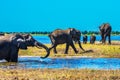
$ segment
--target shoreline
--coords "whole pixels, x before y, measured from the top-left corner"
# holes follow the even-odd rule
[[[120,58],[116,57],[99,57],[87,56],[68,56],[64,57],[49,57],[44,59],[47,59],[52,58],[50,59],[59,58],[68,58],[66,59],[75,58],[116,58],[120,59]],[[42,56],[18,56],[18,58],[27,58],[25,57],[29,58],[33,58],[32,57],[36,58],[40,58],[41,59],[40,57]],[[42,60],[44,60],[43,58]]]

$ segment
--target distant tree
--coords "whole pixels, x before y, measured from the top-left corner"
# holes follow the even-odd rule
[[[82,34],[88,34],[88,32],[87,31],[83,31]]]

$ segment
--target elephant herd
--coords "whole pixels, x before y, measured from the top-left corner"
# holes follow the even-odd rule
[[[111,44],[111,33],[112,29],[109,23],[105,23],[103,24],[99,27],[99,28],[101,36],[101,39],[100,42],[101,40],[104,45],[106,43],[106,39],[108,36],[108,43]],[[90,43],[93,44],[95,43],[96,37],[94,34],[90,36]],[[88,39],[87,35],[84,35],[83,38],[83,43],[86,44],[87,43],[87,39]]]
[[[49,37],[51,41],[52,45],[50,48],[34,39],[30,34],[14,34],[4,35],[0,36],[0,60],[4,59],[9,62],[17,62],[18,60],[18,55],[19,49],[22,49],[27,50],[27,47],[34,47],[41,48],[41,46],[44,50],[45,49],[47,54],[43,57],[40,58],[47,58],[49,56],[51,48],[52,49],[53,49],[55,54],[56,53],[57,53],[56,47],[60,44],[64,44],[64,43],[66,44],[66,48],[64,53],[67,54],[68,54],[68,50],[70,45],[76,54],[77,53],[78,53],[77,49],[75,47],[74,42],[78,44],[81,50],[86,51],[82,48],[80,40],[81,34],[82,33],[78,30],[74,28],[69,28],[66,30],[56,29],[56,30],[49,34]],[[102,40],[101,38],[102,43],[105,43],[106,39],[107,35],[108,36],[109,42],[109,44],[111,44],[110,35],[111,31],[111,27],[110,24],[106,23],[104,24],[103,24],[99,27],[101,36]],[[95,40],[95,36],[93,35],[92,34],[90,43],[92,43],[93,44]],[[83,43],[87,43],[87,37],[86,34],[83,38]]]
[[[93,33],[90,37],[90,44],[94,44],[96,40],[96,37]],[[83,38],[83,44],[86,44],[88,40],[88,36],[86,35],[84,35]]]

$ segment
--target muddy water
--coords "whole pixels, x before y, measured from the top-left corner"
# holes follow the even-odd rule
[[[11,63],[7,64],[7,62],[0,62],[0,67],[3,68],[35,68],[33,69],[38,68],[44,69],[44,68],[59,69],[67,68],[70,69],[86,69],[84,68],[91,69],[114,69],[114,70],[116,69],[120,69],[120,59],[118,58],[51,58],[41,59],[38,57],[19,57],[19,62],[15,64],[16,63]]]

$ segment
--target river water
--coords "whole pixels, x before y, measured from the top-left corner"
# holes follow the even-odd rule
[[[84,68],[91,69],[100,69],[104,70],[103,69],[107,70],[110,69],[117,70],[115,69],[120,69],[120,58],[75,58],[77,57],[73,58],[75,57],[71,58],[52,58],[40,59],[40,57],[19,57],[19,62],[15,64],[9,64],[8,66],[7,62],[1,61],[0,62],[0,68],[38,68],[45,69],[43,68],[59,69],[67,68],[70,69],[86,69]],[[49,37],[47,36],[33,36],[34,38],[40,42],[45,43],[43,44],[47,44],[51,43]],[[111,39],[114,40],[120,41],[120,36],[112,36]],[[95,36],[97,37],[97,41],[98,41],[102,38],[99,36]],[[90,37],[89,35],[88,38],[88,42],[90,38]],[[81,40],[82,42],[82,38],[81,36]]]
[[[3,68],[26,68],[39,69],[37,68],[44,69],[48,68],[51,69],[65,69],[63,68],[72,69],[89,69],[104,70],[113,70],[120,69],[120,59],[118,58],[89,58],[83,57],[79,58],[81,57],[77,58],[76,57],[70,58],[52,58],[40,59],[40,57],[19,57],[19,62],[15,64],[10,64],[6,66],[7,65],[1,65],[0,67]],[[0,64],[4,63],[6,62],[3,62]]]
[[[51,42],[48,36],[33,36],[34,38],[40,42],[47,44],[51,43]],[[116,35],[118,36],[111,36],[111,40],[114,41],[120,41],[120,35]],[[97,36],[96,37],[96,41],[100,41],[101,40],[101,36],[99,35]],[[88,43],[90,40],[90,36],[88,36]],[[83,37],[84,36],[81,36],[81,42]]]

